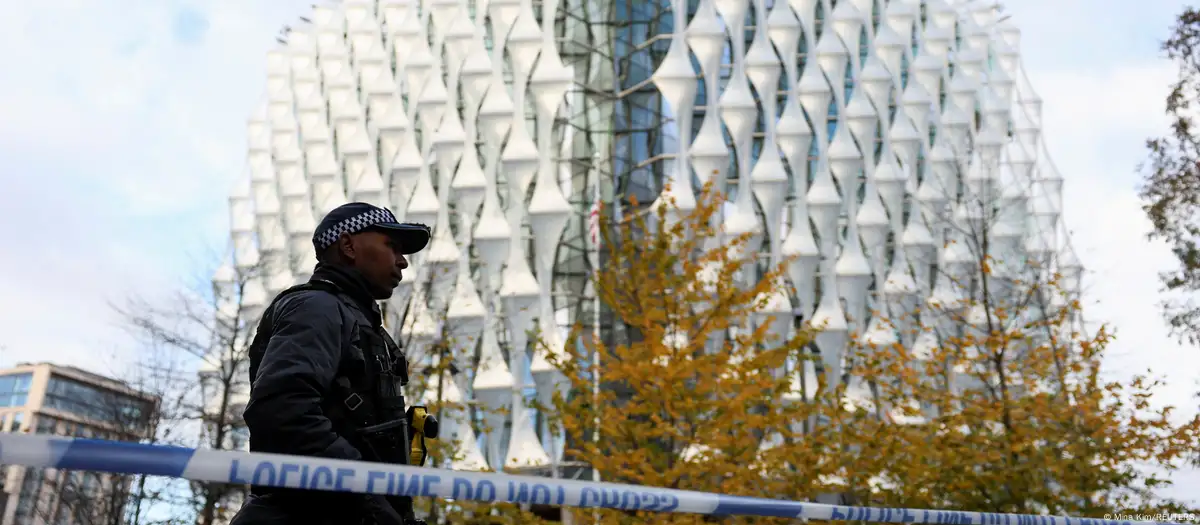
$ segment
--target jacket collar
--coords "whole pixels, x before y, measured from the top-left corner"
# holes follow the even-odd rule
[[[354,268],[350,267],[325,263],[318,263],[309,281],[324,281],[332,284],[352,299],[372,323],[374,327],[382,327],[382,318],[378,303],[370,293],[370,289],[364,276]]]

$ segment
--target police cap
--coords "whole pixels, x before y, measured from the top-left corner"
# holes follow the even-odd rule
[[[388,209],[361,202],[354,202],[342,205],[329,212],[321,221],[314,232],[313,243],[318,254],[333,244],[344,234],[354,234],[366,231],[376,231],[390,235],[400,245],[401,253],[406,255],[419,252],[427,246],[431,237],[431,230],[427,225],[415,223],[399,223],[393,213]]]

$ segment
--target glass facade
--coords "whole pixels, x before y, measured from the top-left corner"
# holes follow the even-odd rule
[[[617,195],[636,196],[639,202],[647,203],[656,198],[664,179],[664,167],[673,162],[644,162],[674,149],[680,134],[677,123],[655,88],[647,83],[667,52],[670,40],[664,39],[646,45],[651,36],[669,34],[673,31],[673,21],[667,0],[643,2],[627,0],[616,7],[617,37],[614,42],[615,54],[622,59],[614,61],[620,92],[625,93],[615,104],[616,137],[613,159]],[[698,78],[689,141],[698,134],[706,113],[707,89],[702,78]],[[737,161],[733,145],[726,137],[730,153],[730,165],[726,171],[728,199],[736,198]],[[749,154],[753,165],[761,151],[765,122],[760,114]],[[732,72],[732,48],[727,46],[721,59],[720,89],[724,89]],[[836,101],[831,100],[826,123],[826,141],[832,140],[839,117]],[[785,75],[780,75],[775,112],[783,112],[789,86]],[[745,47],[749,47],[753,41],[755,17],[754,9],[747,9]],[[796,68],[803,72],[807,58],[806,39],[800,38]],[[848,100],[856,86],[849,63],[846,68],[844,100]],[[818,146],[815,141],[811,147],[807,177],[811,179],[816,170]],[[868,53],[866,28],[862,28],[858,55],[862,61]],[[824,12],[820,3],[815,8],[817,31],[823,24]],[[699,4],[698,0],[688,0],[688,19],[693,16]],[[699,63],[692,56],[693,70],[702,71]],[[877,137],[875,147],[878,156],[882,140]],[[766,9],[771,9],[776,1],[766,0]],[[699,187],[699,180],[693,175],[693,187]],[[907,70],[902,80],[907,82]]]
[[[23,373],[19,374],[15,374],[0,376],[0,407],[16,407],[23,406],[27,403],[29,389],[32,382],[32,373]]]
[[[113,423],[124,426],[144,424],[149,411],[145,402],[119,393],[89,385],[85,383],[57,375],[52,375],[48,382],[44,406],[53,409],[98,421]]]
[[[672,32],[672,22],[668,2],[664,0],[626,0],[615,4],[614,56],[619,57],[614,62],[617,91],[626,94],[616,99],[613,107],[615,128],[612,159],[616,194],[636,198],[639,203],[648,204],[657,196],[663,181],[663,162],[644,162],[662,154],[666,145],[665,141],[670,132],[664,125],[662,97],[649,81],[667,51],[669,42],[664,39],[647,44],[652,36]]]

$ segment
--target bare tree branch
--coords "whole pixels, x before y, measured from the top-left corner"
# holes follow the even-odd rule
[[[184,446],[215,449],[240,449],[246,446],[248,436],[242,416],[249,389],[249,348],[267,298],[263,284],[267,274],[268,258],[253,265],[224,268],[207,286],[197,290],[183,289],[157,301],[136,297],[113,307],[124,319],[130,332],[159,352],[165,362],[146,366],[174,386],[164,398],[164,412],[172,424],[160,431],[160,438]],[[191,515],[188,522],[207,525],[224,522],[232,518],[249,487],[209,482],[187,482],[183,490],[189,496],[174,504]]]

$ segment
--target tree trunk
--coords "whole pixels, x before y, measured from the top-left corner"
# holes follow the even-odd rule
[[[436,399],[440,410],[442,405],[443,395],[443,371],[446,365],[444,359],[448,353],[445,348],[439,348],[439,354],[443,354],[439,360],[439,367],[437,381]],[[431,501],[429,523],[438,523],[438,508],[436,499]],[[438,465],[430,465],[435,467]],[[452,355],[450,358],[453,359]]]
[[[216,419],[215,431],[210,446],[214,449],[222,449],[226,432],[226,421],[228,417],[230,390],[232,383],[232,373],[228,373],[224,379],[220,405]],[[199,525],[215,525],[217,506],[225,491],[225,486],[215,483],[205,483],[202,485],[204,504],[200,518]],[[236,373],[236,366],[230,366]]]
[[[135,502],[134,504],[133,515],[130,520],[130,525],[140,525],[140,519],[142,503],[145,496],[145,483],[146,475],[138,475],[138,485]]]

